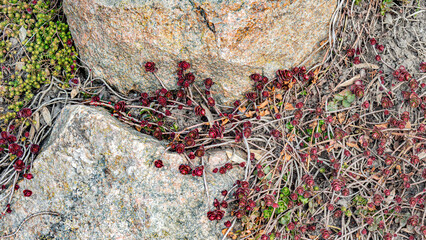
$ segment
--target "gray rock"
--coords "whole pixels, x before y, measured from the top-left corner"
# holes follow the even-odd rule
[[[235,168],[225,175],[211,173],[214,167],[222,166],[228,160],[224,152],[212,153],[206,167],[206,177],[209,194],[208,201],[205,191],[203,177],[183,176],[177,168],[186,161],[181,155],[165,151],[166,144],[126,126],[115,119],[105,110],[82,106],[66,106],[55,124],[50,138],[35,161],[32,170],[34,176],[33,180],[23,180],[17,184],[22,188],[13,196],[12,213],[0,218],[0,235],[14,231],[28,215],[42,211],[57,211],[61,216],[40,215],[29,219],[18,233],[15,239],[37,239],[43,236],[52,236],[57,239],[220,239],[223,222],[212,222],[207,219],[206,212],[213,209],[213,198],[221,199],[220,190],[230,189],[237,178],[243,178],[243,168]],[[155,168],[152,162],[157,159],[163,159],[164,167],[160,169]],[[24,197],[22,192],[25,188],[33,191],[32,197]],[[224,219],[230,218],[227,212]]]
[[[212,89],[221,102],[237,98],[251,89],[252,83],[248,76],[254,72],[263,73],[270,78],[275,77],[275,72],[279,69],[288,68],[302,63],[306,57],[318,47],[318,43],[328,37],[328,24],[336,5],[337,0],[305,0],[295,1],[291,0],[279,1],[255,0],[246,1],[240,0],[173,0],[169,1],[155,0],[64,0],[64,8],[73,38],[83,60],[91,66],[95,76],[102,77],[122,91],[136,90],[143,91],[161,87],[159,82],[149,73],[145,73],[144,64],[149,61],[155,62],[158,69],[158,75],[169,89],[176,88],[176,78],[177,65],[180,60],[185,60],[191,63],[191,72],[195,72],[198,82],[210,76],[216,83]],[[317,53],[307,62],[307,66],[322,60],[321,53]]]

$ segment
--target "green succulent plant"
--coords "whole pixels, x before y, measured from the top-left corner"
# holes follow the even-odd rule
[[[356,100],[356,96],[349,90],[346,90],[336,95],[335,94],[333,100],[328,103],[327,107],[329,111],[334,111],[339,109],[340,105],[344,107],[345,108],[350,107],[352,103]]]

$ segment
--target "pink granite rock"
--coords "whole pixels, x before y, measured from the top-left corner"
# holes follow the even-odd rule
[[[181,60],[189,61],[199,82],[210,76],[216,82],[211,93],[216,93],[222,103],[239,97],[251,88],[250,74],[263,71],[268,77],[274,77],[275,70],[292,67],[299,64],[317,47],[319,42],[328,37],[328,24],[336,4],[336,0],[280,0],[276,1],[264,0],[252,0],[248,1],[236,0],[208,0],[204,1],[194,0],[172,0],[168,1],[154,0],[64,0],[64,8],[73,38],[83,60],[91,66],[95,75],[104,78],[123,92],[133,89],[141,91],[161,87],[152,75],[145,72],[143,66],[146,61],[155,62],[158,69],[158,74],[164,81],[168,88],[176,88],[176,77],[177,63]],[[319,62],[321,54],[315,54],[309,63]]]

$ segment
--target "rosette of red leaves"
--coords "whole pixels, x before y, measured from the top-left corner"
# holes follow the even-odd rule
[[[24,108],[20,110],[17,114],[19,118],[26,118],[31,116],[32,114],[32,110],[28,108]]]
[[[181,61],[180,63],[179,61],[178,67],[182,69],[182,70],[186,70],[190,68],[190,64],[189,63],[185,61]]]
[[[199,176],[199,177],[203,175],[204,167],[205,166],[198,166],[200,167],[196,167],[192,172],[192,176]]]
[[[114,110],[120,112],[124,111],[126,107],[126,103],[124,101],[120,101],[116,103],[114,107]]]
[[[155,161],[154,162],[155,167],[160,168],[162,168],[164,165],[162,161],[163,160],[159,160],[159,159]]]
[[[24,170],[25,166],[24,162],[20,159],[19,159],[15,161],[14,167],[15,171],[19,172]]]
[[[179,166],[179,170],[181,174],[185,175],[190,174],[192,169],[191,168],[189,165],[182,164]]]
[[[204,109],[199,105],[195,107],[194,111],[197,116],[204,116],[205,114],[205,109]]]
[[[32,144],[30,147],[30,152],[34,154],[37,154],[39,152],[40,148],[40,146],[36,144]]]
[[[25,197],[30,197],[32,195],[32,191],[27,189],[23,190],[23,193]]]
[[[146,72],[150,72],[154,73],[156,71],[155,64],[154,62],[146,62],[145,66],[145,70]]]

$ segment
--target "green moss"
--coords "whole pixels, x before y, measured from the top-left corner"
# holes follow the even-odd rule
[[[14,69],[11,67],[11,71],[4,71],[0,77],[2,81],[7,83],[5,91],[1,92],[1,96],[8,99],[11,104],[7,107],[11,111],[18,111],[27,103],[31,101],[34,96],[36,91],[43,86],[50,83],[50,75],[55,76],[65,84],[76,75],[70,65],[74,65],[78,55],[72,44],[71,34],[62,14],[60,6],[52,2],[44,0],[38,0],[34,6],[30,1],[3,0],[1,3],[7,6],[0,11],[4,13],[0,18],[0,29],[5,32],[5,37],[0,40],[0,63],[3,67],[15,66],[17,62],[21,62],[25,65],[20,69]],[[11,115],[4,115],[3,118],[6,122],[11,119]],[[23,49],[27,52],[21,56],[17,55]]]

